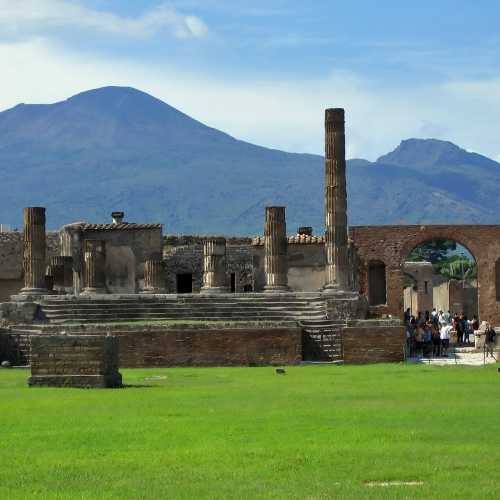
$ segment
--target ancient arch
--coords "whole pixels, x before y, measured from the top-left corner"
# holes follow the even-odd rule
[[[478,303],[480,317],[500,325],[500,299],[500,292],[497,298],[496,262],[500,257],[500,225],[410,225],[406,226],[355,226],[350,228],[350,235],[357,250],[360,261],[360,291],[367,296],[368,284],[368,265],[370,261],[378,260],[386,264],[387,301],[385,305],[370,306],[370,313],[375,316],[388,314],[401,317],[403,306],[402,292],[404,279],[402,266],[412,249],[427,241],[435,239],[451,239],[464,246],[475,258],[478,269]]]

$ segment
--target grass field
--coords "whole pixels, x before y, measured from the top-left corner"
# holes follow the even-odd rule
[[[127,388],[110,390],[27,388],[25,370],[0,370],[0,499],[23,498],[155,498],[278,498],[322,499],[327,498],[500,498],[500,377],[495,366],[482,368],[393,365],[363,366],[306,366],[286,368],[286,375],[276,375],[273,368],[161,369],[122,370]]]

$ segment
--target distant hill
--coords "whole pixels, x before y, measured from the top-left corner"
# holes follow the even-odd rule
[[[252,145],[202,124],[152,96],[131,88],[107,87],[78,94],[65,101],[49,105],[20,105],[0,113],[0,222],[20,226],[22,207],[33,205],[47,206],[48,224],[51,229],[76,220],[107,221],[112,210],[124,209],[129,221],[162,222],[167,233],[199,233],[256,234],[262,231],[264,206],[271,204],[286,205],[289,232],[294,232],[298,225],[311,225],[320,233],[323,223],[323,158],[317,155],[293,154]],[[409,139],[374,163],[359,159],[348,162],[349,216],[351,224],[425,223],[500,223],[499,209],[500,164],[445,141]]]

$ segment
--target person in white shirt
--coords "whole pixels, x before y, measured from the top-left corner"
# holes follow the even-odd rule
[[[450,335],[452,330],[452,326],[448,324],[441,326],[440,332],[441,346],[441,351],[442,355],[447,355],[447,351],[449,347],[449,345]]]

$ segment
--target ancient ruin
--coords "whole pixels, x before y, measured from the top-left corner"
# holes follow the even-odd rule
[[[302,361],[355,362],[401,360],[404,356],[404,331],[400,319],[402,314],[405,262],[412,248],[435,237],[453,239],[464,245],[478,262],[478,313],[493,323],[500,323],[500,226],[380,226],[348,227],[345,148],[345,118],[343,109],[326,109],[325,116],[325,234],[316,236],[311,226],[300,227],[295,235],[287,234],[285,207],[263,207],[264,236],[241,238],[217,236],[183,236],[163,235],[163,225],[127,223],[122,212],[112,212],[112,222],[97,224],[82,222],[67,225],[55,232],[45,232],[45,209],[38,207],[25,208],[23,237],[18,233],[0,233],[0,315],[7,324],[1,344],[13,359],[29,362],[29,340],[69,330],[78,335],[111,332],[120,337],[121,366],[176,366],[181,365],[297,363]],[[183,321],[186,325],[167,324],[169,320]]]

